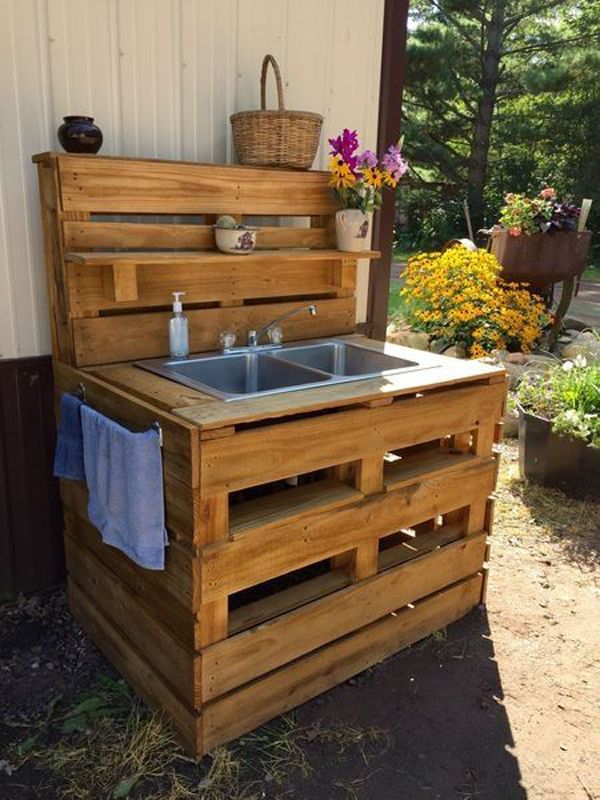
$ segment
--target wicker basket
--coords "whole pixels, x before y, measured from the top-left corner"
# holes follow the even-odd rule
[[[280,71],[276,61],[272,55],[266,55],[263,61],[260,81],[261,91],[261,110],[237,112],[231,116],[234,142],[239,162],[244,165],[253,165],[307,169],[311,168],[318,147],[323,117],[317,113],[298,111],[288,111],[284,109],[283,87]],[[266,110],[266,80],[269,63],[273,68],[277,82],[278,110]]]

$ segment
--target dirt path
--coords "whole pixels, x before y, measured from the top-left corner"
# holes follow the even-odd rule
[[[149,755],[135,751],[140,776],[127,796],[133,800],[182,800],[186,797],[214,800],[490,800],[600,800],[600,581],[600,504],[566,499],[562,494],[525,486],[517,478],[516,447],[505,445],[497,504],[487,611],[476,610],[464,620],[303,706],[292,716],[265,727],[195,766],[185,761],[154,717],[119,699],[113,717],[89,715],[73,734],[60,731],[82,691],[91,691],[101,672],[110,677],[96,693],[109,692],[115,705],[115,674],[66,613],[60,594],[0,612],[0,717],[6,724],[0,726],[0,800],[107,798],[132,766],[131,750],[140,746],[134,731],[159,729],[161,738]],[[39,740],[24,754],[14,745],[39,731]]]

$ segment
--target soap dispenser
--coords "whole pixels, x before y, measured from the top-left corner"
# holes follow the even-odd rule
[[[174,301],[173,306],[174,315],[169,322],[169,335],[170,351],[171,357],[176,359],[185,358],[189,355],[188,319],[182,314],[182,303],[180,299],[186,292],[173,292]]]

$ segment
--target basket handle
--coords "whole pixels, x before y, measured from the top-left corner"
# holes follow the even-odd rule
[[[261,110],[266,110],[266,86],[267,70],[270,63],[272,65],[275,75],[277,88],[278,104],[279,111],[283,111],[285,108],[284,104],[283,87],[281,75],[279,67],[275,59],[272,55],[268,54],[263,59],[260,82],[261,88]]]

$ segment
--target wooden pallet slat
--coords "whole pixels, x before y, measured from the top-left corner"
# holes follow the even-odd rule
[[[385,452],[439,438],[450,432],[475,429],[480,419],[498,409],[503,399],[503,386],[484,386],[473,388],[463,388],[399,401],[389,406],[345,411],[304,420],[275,424],[266,429],[243,431],[230,438],[206,443],[202,453],[202,490],[208,493],[224,490],[230,491],[308,471],[360,459],[364,453]],[[403,425],[398,425],[398,415],[402,415]]]
[[[198,224],[111,222],[99,220],[88,222],[63,221],[64,243],[67,251],[75,252],[82,249],[97,249],[104,250],[117,247],[128,249],[145,249],[206,250],[215,248],[214,230],[212,225]],[[284,226],[261,226],[257,240],[257,249],[296,247],[327,249],[332,243],[332,233],[325,227],[304,228]]]
[[[242,537],[237,540],[209,546],[202,553],[202,590],[203,602],[209,602],[223,595],[236,592],[288,572],[351,549],[427,519],[433,513],[437,516],[482,498],[484,502],[493,489],[495,478],[495,461],[491,459],[462,472],[419,482],[399,490],[372,496],[354,505],[313,516],[308,526],[300,520],[261,530],[259,535]]]
[[[93,213],[160,214],[242,214],[275,216],[279,215],[296,216],[329,215],[335,212],[336,204],[328,188],[329,173],[314,171],[298,172],[237,166],[108,157],[94,159],[84,156],[59,156],[57,158],[63,208],[68,211],[85,211]]]
[[[462,617],[478,604],[481,590],[481,576],[475,576],[425,599],[408,608],[372,624],[249,684],[203,707],[202,722],[203,747],[209,750],[246,732],[271,719],[274,715],[284,713],[382,660],[397,651]]]
[[[248,682],[255,678],[358,629],[370,624],[403,607],[477,572],[482,564],[485,547],[485,534],[479,534],[450,544],[434,552],[415,558],[407,563],[342,589],[337,592],[253,629],[227,639],[204,650],[202,663],[204,700],[209,700]]]
[[[251,533],[253,529],[264,529],[293,521],[310,514],[333,510],[356,502],[362,498],[362,493],[339,481],[325,480],[301,486],[254,500],[247,501],[232,507],[230,532],[233,539]]]
[[[80,367],[115,362],[165,356],[169,353],[168,324],[172,311],[147,313],[136,313],[134,320],[128,315],[108,316],[91,319],[74,319],[72,324],[77,363]],[[252,327],[256,328],[268,323],[278,316],[298,307],[298,302],[273,302],[230,308],[187,309],[186,314],[189,322],[190,338],[190,349],[192,353],[219,349],[219,334],[223,331],[232,328],[238,331],[241,342],[245,332]],[[293,340],[333,336],[353,331],[355,323],[354,298],[340,298],[318,300],[319,313],[314,317],[307,314],[294,316],[285,322],[286,339]]]

